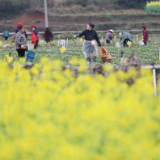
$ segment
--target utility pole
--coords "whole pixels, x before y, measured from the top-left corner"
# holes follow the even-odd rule
[[[49,27],[48,20],[48,15],[47,4],[47,0],[44,0],[44,5],[45,17],[45,26],[46,28]]]

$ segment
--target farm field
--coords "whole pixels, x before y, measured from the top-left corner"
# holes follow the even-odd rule
[[[119,42],[119,39],[117,38],[113,40],[112,44],[107,45],[104,40],[101,39],[102,44],[113,57],[115,59],[109,64],[116,65],[120,64],[121,54],[120,54],[123,50],[125,59],[129,57],[132,53],[133,52],[138,54],[138,55],[141,59],[141,63],[144,64],[150,64],[151,62],[155,62],[156,64],[160,64],[159,55],[159,43],[160,35],[150,35],[150,37],[148,45],[143,47],[138,45],[138,42],[136,36],[134,36],[133,41],[133,45],[127,48],[122,47],[122,42],[120,48],[115,48],[116,42]],[[71,58],[84,58],[84,56],[82,50],[83,41],[80,41],[80,39],[74,39],[70,40],[69,39],[68,45],[65,52],[61,54],[60,49],[61,48],[58,44],[58,40],[54,40],[51,44],[40,44],[38,49],[34,52],[36,52],[36,57],[33,62],[34,63],[40,63],[40,59],[43,57],[47,57],[50,60],[56,60],[58,59],[62,61],[64,65],[69,64]],[[4,48],[0,45],[0,59],[4,59],[5,55],[10,53],[11,51],[13,58],[13,62],[18,60],[18,56],[13,43],[9,42],[3,42],[3,45],[10,44],[13,46],[10,48]],[[101,59],[102,58],[98,58],[97,63],[102,64]],[[30,41],[28,41],[28,44],[30,44]],[[139,35],[139,39],[140,41],[140,37]]]

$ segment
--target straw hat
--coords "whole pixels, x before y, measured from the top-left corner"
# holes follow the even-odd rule
[[[114,33],[114,31],[113,30],[109,30],[109,32]]]

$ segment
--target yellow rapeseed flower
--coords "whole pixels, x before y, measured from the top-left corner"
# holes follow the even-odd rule
[[[41,160],[45,159],[50,160],[83,160],[81,159],[90,160],[106,160],[104,159],[114,160],[118,159],[123,160],[136,160],[143,159],[145,160],[160,159],[160,155],[159,150],[160,146],[159,142],[160,138],[159,120],[160,114],[160,96],[154,97],[152,70],[144,69],[139,70],[131,69],[126,72],[121,71],[115,72],[110,65],[104,65],[103,70],[105,75],[99,74],[89,75],[85,59],[81,59],[73,58],[70,62],[77,67],[80,76],[75,76],[75,69],[63,69],[61,61],[57,60],[52,62],[43,57],[40,64],[36,64],[32,69],[24,69],[19,61],[15,62],[12,70],[6,61],[0,61],[0,117],[0,159],[5,160],[16,160],[20,159],[25,160]],[[159,94],[160,88],[160,84],[157,88]],[[129,82],[133,82],[131,87]]]

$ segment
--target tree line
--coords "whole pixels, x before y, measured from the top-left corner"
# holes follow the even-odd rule
[[[42,7],[43,5],[43,0],[0,0],[0,16],[1,20],[3,18],[9,18],[9,16],[17,15],[22,13],[23,11],[31,8],[32,7],[37,7],[35,8]]]
[[[115,4],[119,5],[122,9],[144,9],[145,6],[147,2],[148,1],[148,2],[152,1],[156,1],[158,0],[131,0],[133,1],[129,0],[66,0],[66,5],[71,5],[75,4],[80,5],[84,7],[85,7],[91,4],[99,5],[103,5],[103,7],[104,7],[110,4]]]
[[[108,6],[108,8],[110,4],[115,4],[121,7],[121,9],[132,9],[130,8],[137,9],[144,9],[146,2],[151,0],[113,0],[62,0],[59,4],[59,5],[67,7],[67,6],[69,7],[72,5],[79,5],[83,7],[89,6],[89,5],[93,4],[97,6],[101,6],[104,7]],[[0,18],[7,18],[7,16],[12,15],[18,14],[27,9],[32,8],[42,8],[43,6],[43,0],[0,0]],[[55,7],[53,6],[59,1],[57,0],[47,0],[49,5],[48,4],[49,8]],[[157,0],[153,0],[151,1],[155,1]],[[113,9],[115,8],[110,8]]]

